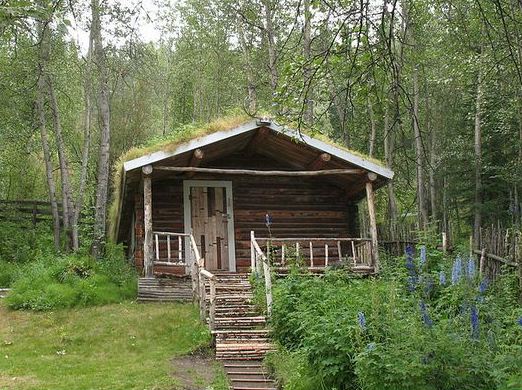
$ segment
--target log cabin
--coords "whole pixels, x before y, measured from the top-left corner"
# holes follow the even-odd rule
[[[373,192],[393,178],[393,172],[377,162],[333,143],[279,125],[269,119],[257,119],[187,137],[140,156],[124,159],[116,184],[112,234],[116,241],[124,243],[132,260],[143,277],[140,281],[143,290],[162,279],[187,280],[188,286],[181,295],[190,298],[190,271],[201,260],[200,267],[211,272],[245,273],[257,269],[255,249],[270,246],[271,263],[283,271],[292,259],[297,259],[312,271],[340,262],[350,264],[353,270],[365,273],[378,272],[378,243]],[[361,237],[358,228],[358,205],[366,197],[370,232],[369,237]]]

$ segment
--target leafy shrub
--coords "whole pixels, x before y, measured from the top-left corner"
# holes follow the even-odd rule
[[[296,377],[300,375],[318,388],[330,389],[347,389],[358,388],[367,390],[418,389],[500,389],[517,388],[522,373],[522,326],[516,322],[522,315],[522,310],[516,302],[517,291],[516,278],[509,274],[490,285],[478,277],[474,262],[444,258],[440,252],[419,248],[419,257],[414,259],[411,253],[406,258],[384,259],[384,274],[378,279],[364,279],[348,276],[345,272],[329,271],[323,279],[306,277],[295,274],[275,282],[272,324],[274,336],[282,347],[279,356],[299,356],[298,373],[290,373],[274,364],[276,370],[289,389],[305,389],[309,387],[292,387]]]
[[[4,261],[0,261],[0,288],[5,288],[10,287],[17,277],[20,271],[20,266],[16,263]]]
[[[23,274],[13,283],[11,292],[7,298],[7,303],[12,309],[48,310],[58,308],[98,305],[118,302],[135,297],[137,287],[135,270],[124,260],[122,248],[118,246],[108,248],[106,260],[95,261],[90,256],[81,254],[64,256],[58,258],[46,257],[25,266]]]

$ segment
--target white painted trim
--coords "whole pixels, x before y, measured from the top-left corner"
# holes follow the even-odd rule
[[[275,132],[281,134],[297,139],[303,143],[321,151],[331,154],[345,161],[356,165],[389,179],[393,178],[394,174],[390,169],[381,166],[348,151],[304,134],[292,129],[286,128],[275,123],[267,124],[259,124],[254,120],[232,129],[217,132],[198,138],[189,141],[180,145],[174,150],[170,152],[162,151],[157,152],[128,161],[124,163],[124,170],[125,172],[175,156],[210,144],[254,130],[262,126],[266,126]]]
[[[184,225],[185,233],[189,234],[192,233],[191,212],[190,188],[195,187],[224,187],[226,190],[226,198],[229,220],[227,225],[228,241],[229,263],[229,272],[236,272],[235,242],[234,229],[234,213],[232,187],[232,181],[202,180],[184,180],[183,183],[184,221]],[[185,243],[186,249],[190,250],[190,243],[186,239]]]

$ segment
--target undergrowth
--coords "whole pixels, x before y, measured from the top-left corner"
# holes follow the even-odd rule
[[[271,324],[274,337],[281,347],[266,360],[287,390],[337,389],[388,390],[522,389],[522,309],[516,300],[518,290],[514,273],[507,273],[493,283],[480,277],[474,261],[446,258],[438,251],[419,248],[419,256],[415,259],[410,250],[406,258],[384,258],[380,278],[360,278],[341,271],[330,271],[322,278],[304,277],[296,273],[275,281],[273,291],[274,300]]]

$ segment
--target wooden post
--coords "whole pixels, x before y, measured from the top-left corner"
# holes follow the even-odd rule
[[[271,315],[272,309],[272,284],[271,280],[270,267],[268,263],[268,259],[262,259],[263,265],[265,284],[266,295],[267,313],[268,317],[272,316]]]
[[[215,329],[215,320],[216,302],[215,304],[216,296],[216,282],[213,278],[209,280],[210,288],[210,304],[209,321],[210,329],[211,331]]]
[[[355,267],[357,265],[356,250],[354,241],[351,241],[352,252],[353,258],[353,266]]]
[[[447,253],[447,234],[446,232],[442,232],[442,246],[443,254],[446,255]]]
[[[256,256],[254,247],[253,243],[255,239],[255,234],[253,230],[250,232],[251,242],[250,240],[251,258],[251,273],[254,274],[256,270]]]
[[[310,267],[312,268],[314,267],[313,254],[313,245],[311,241],[309,242],[310,258]]]
[[[473,255],[473,235],[470,235],[469,240],[469,257],[471,258]]]
[[[144,247],[144,273],[145,277],[153,277],[153,249],[152,216],[152,182],[151,178],[152,170],[152,165],[148,165],[142,168],[143,178],[144,202],[144,228],[145,232]]]
[[[485,268],[486,254],[486,248],[482,249],[480,259],[479,272],[480,276],[483,276]]]
[[[325,267],[329,266],[328,265],[329,249],[328,244],[325,244]]]
[[[367,198],[370,227],[370,234],[372,242],[372,260],[374,268],[374,272],[378,274],[379,266],[379,260],[378,245],[377,230],[376,217],[375,206],[375,202],[372,181],[376,179],[376,174],[372,175],[371,172],[368,176],[369,180],[366,184],[366,192]]]

